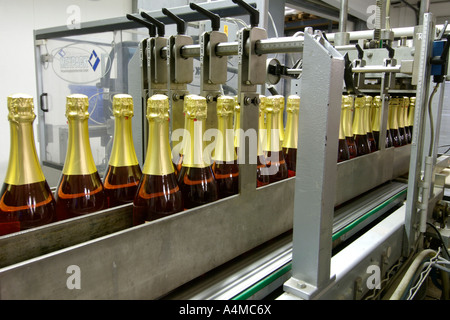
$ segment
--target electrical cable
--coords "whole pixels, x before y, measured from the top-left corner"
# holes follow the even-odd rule
[[[406,272],[404,276],[390,298],[390,300],[401,300],[404,296],[412,282],[413,282],[416,275],[417,271],[423,264],[424,260],[431,256],[435,255],[436,251],[431,249],[425,249],[416,255],[414,259],[409,267]]]
[[[434,257],[431,258],[429,262],[424,263],[424,265],[421,272],[418,280],[414,286],[410,288],[408,298],[407,296],[406,300],[412,300],[415,296],[419,290],[425,280],[428,276],[431,271],[433,265],[437,259],[440,253],[440,248],[439,248]]]
[[[426,224],[432,228],[434,230],[438,237],[441,243],[441,245],[444,250],[444,251],[449,259],[450,259],[450,254],[447,247],[446,246],[441,234],[437,228],[432,223],[428,222]]]
[[[431,95],[429,99],[428,106],[428,110],[430,125],[430,138],[429,153],[429,157],[433,156],[432,155],[433,148],[434,142],[434,125],[432,111],[432,101],[434,96],[437,91],[438,87],[439,87],[440,83],[436,83],[436,84]]]

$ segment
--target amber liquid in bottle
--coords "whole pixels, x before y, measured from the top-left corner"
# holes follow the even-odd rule
[[[372,100],[373,100],[372,96],[366,95],[368,96],[365,96],[364,119],[364,124],[368,143],[369,151],[373,152],[377,151],[377,148],[371,126],[371,112]]]
[[[404,101],[402,97],[400,97],[396,99],[398,99],[397,114],[397,120],[399,133],[400,143],[402,145],[406,145],[407,143],[407,139],[404,122]]]
[[[53,195],[43,174],[37,155],[35,146],[33,128],[32,124],[35,118],[33,100],[32,96],[20,94],[8,96],[7,101],[9,113],[7,118],[10,122],[10,152],[8,168],[4,182],[1,189],[0,197],[0,236],[44,225],[56,221],[56,215],[55,202]]]
[[[343,99],[345,98],[344,108],[340,111],[343,113],[344,131],[345,138],[348,149],[349,155],[349,159],[352,159],[358,156],[355,140],[354,139],[352,126],[353,120],[354,107],[353,98],[350,96],[344,96]]]
[[[399,132],[397,116],[398,98],[392,98],[389,102],[389,115],[388,119],[389,123],[389,128],[390,134],[392,138],[392,145],[395,147],[399,147],[402,145],[402,141],[400,137],[400,132]]]
[[[92,156],[89,139],[88,122],[89,117],[88,108],[88,97],[80,94],[75,94],[67,97],[66,116],[68,120],[69,132],[67,152],[66,158],[61,177],[55,195],[57,214],[57,220],[63,220],[83,215],[104,209],[106,206],[106,198],[103,185]]]
[[[233,115],[235,103],[234,97],[220,96],[217,100],[217,108],[218,132],[221,136],[216,144],[212,158],[213,162],[213,168],[214,176],[217,182],[219,198],[223,198],[240,193],[239,192],[239,166],[237,160],[237,155],[234,146]]]
[[[408,113],[409,111],[410,101],[409,97],[403,97],[403,120],[405,135],[405,142],[406,144],[410,144],[412,140],[411,132],[410,129],[408,119],[409,114]]]
[[[171,154],[172,156],[169,139],[169,103],[167,95],[157,94],[149,98],[147,104],[147,115],[149,130],[149,136],[146,157],[142,172],[143,172],[133,204],[133,223],[136,225],[155,220],[182,211],[184,208],[182,194],[177,182],[177,178],[173,164]]]
[[[297,156],[298,138],[298,122],[300,102],[300,97],[297,95],[290,95],[287,100],[287,105],[286,109],[287,117],[285,135],[283,142],[282,147],[283,154],[285,159],[288,171],[288,177],[292,177],[296,175]]]
[[[108,170],[103,182],[107,201],[107,206],[112,207],[133,202],[142,173],[135,153],[132,131],[132,118],[134,114],[133,101],[131,96],[126,94],[118,94],[113,97],[113,113],[115,117],[115,127],[113,145],[109,162]]]
[[[266,153],[266,164],[269,171],[269,182],[272,183],[288,178],[288,169],[280,143],[279,130],[279,119],[281,107],[284,103],[284,97],[280,95],[266,97],[266,104],[265,108],[267,117],[266,129],[267,139],[266,149],[264,150]]]
[[[131,166],[120,166],[118,167],[109,165],[104,181],[104,186],[108,207],[112,207],[133,202],[134,198],[136,194],[142,173],[139,164]]]
[[[380,147],[380,140],[379,142],[381,115],[380,111],[381,109],[381,97],[376,95],[373,99],[372,104],[372,110],[371,127],[374,140],[376,147],[377,151]]]
[[[370,153],[367,137],[366,130],[365,132],[363,109],[365,106],[365,97],[355,97],[355,113],[353,123],[353,131],[357,152],[358,156],[361,156]]]
[[[340,120],[339,134],[338,147],[338,157],[337,161],[340,162],[345,161],[350,159],[349,149],[348,147],[346,138],[344,133],[345,131],[345,116],[346,104],[347,104],[351,103],[348,101],[349,97],[344,95],[342,97],[341,107]]]
[[[209,158],[205,161],[203,136],[205,128],[205,123],[207,114],[206,111],[207,106],[205,98],[200,96],[192,96],[186,103],[186,115],[188,118],[189,143],[185,145],[182,168],[178,177],[178,184],[182,192],[185,209],[190,209],[208,203],[215,201],[219,199],[219,193],[217,184]]]

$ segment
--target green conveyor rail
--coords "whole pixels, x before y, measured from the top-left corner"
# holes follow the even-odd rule
[[[290,262],[277,270],[248,288],[231,299],[232,300],[245,300],[253,295],[271,283],[288,272],[292,269],[292,263]],[[365,214],[348,225],[344,228],[333,234],[332,239],[333,241],[339,238],[343,235],[374,214],[402,196],[407,192],[406,188],[395,195],[380,204]]]

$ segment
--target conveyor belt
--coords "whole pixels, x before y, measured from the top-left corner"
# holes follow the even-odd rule
[[[288,232],[257,248],[196,279],[177,289],[162,299],[219,300],[263,299],[273,291],[281,287],[286,280],[291,276],[292,246],[292,233]],[[392,181],[381,186],[359,197],[336,210],[333,231],[333,241],[344,241],[356,233],[392,208],[402,203],[406,197],[406,184],[402,182]]]

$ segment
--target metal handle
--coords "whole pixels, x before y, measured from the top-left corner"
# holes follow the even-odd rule
[[[153,24],[141,19],[134,16],[135,15],[127,14],[126,16],[128,20],[131,20],[143,25],[144,26],[148,28],[150,37],[155,37],[156,35],[156,28]]]
[[[244,9],[249,13],[250,17],[250,21],[251,27],[257,27],[259,24],[259,11],[247,3],[242,0],[232,0],[232,1]]]
[[[142,17],[148,20],[154,25],[156,26],[157,30],[157,35],[163,37],[165,34],[165,25],[160,21],[152,17],[145,12],[143,11],[142,10],[141,15]]]
[[[42,93],[40,96],[40,108],[43,112],[47,112],[49,111],[48,106],[48,93]],[[45,104],[44,102],[44,96],[45,98]],[[45,105],[45,108],[44,106]]]
[[[166,8],[162,8],[162,13],[169,17],[170,18],[176,23],[177,27],[177,33],[180,35],[185,34],[186,28],[186,22],[182,19],[177,16],[171,12]]]
[[[201,13],[210,19],[211,21],[212,30],[214,31],[218,31],[220,28],[220,16],[212,12],[201,7],[195,3],[190,3],[190,8],[199,12],[200,13]]]

